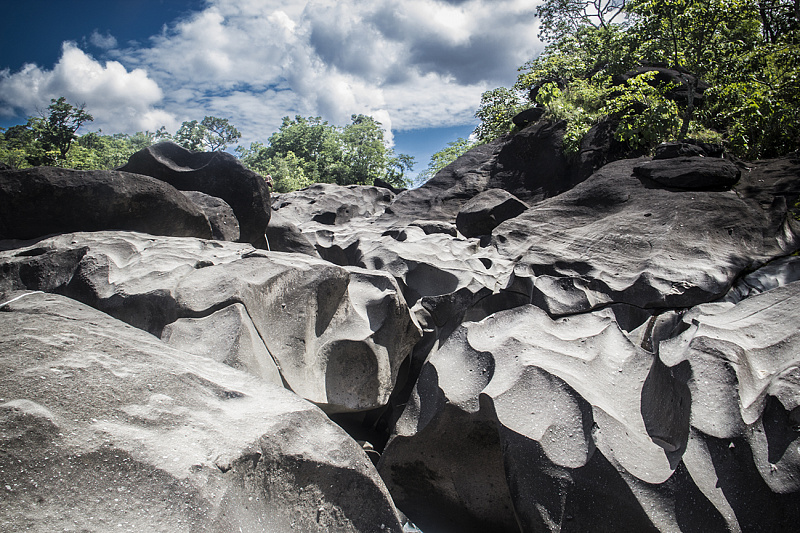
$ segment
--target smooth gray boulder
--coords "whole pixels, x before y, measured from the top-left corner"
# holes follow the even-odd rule
[[[172,347],[195,355],[207,357],[260,377],[279,386],[284,386],[277,366],[250,318],[245,307],[239,303],[234,303],[202,318],[180,318],[164,327],[161,334],[161,339]]]
[[[150,176],[165,182],[182,191],[198,191],[223,200],[231,207],[239,223],[240,231],[240,241],[250,243],[260,248],[266,248],[264,234],[270,218],[270,191],[263,177],[245,168],[235,156],[224,152],[192,152],[168,140],[148,147],[132,155],[127,163],[119,170]]]
[[[458,230],[455,224],[432,220],[415,220],[408,225],[421,228],[426,234],[441,233],[449,235],[456,238]]]
[[[228,338],[228,352],[257,375],[270,376],[268,352],[290,390],[332,412],[365,410],[385,405],[394,387],[400,366],[421,334],[394,278],[385,273],[352,267],[344,268],[305,255],[258,251],[249,245],[192,239],[160,238],[126,232],[102,233],[69,234],[40,241],[34,245],[0,253],[0,265],[11,274],[4,278],[0,290],[31,288],[57,292],[70,296],[150,333],[161,336],[166,326],[182,319],[204,319],[226,327],[216,333],[219,343]],[[246,310],[241,322],[221,320],[217,312],[233,304],[241,304]],[[242,353],[242,327],[246,328],[259,350]],[[27,275],[31,264],[46,276]]]
[[[266,232],[268,250],[295,253],[300,253],[319,258],[319,254],[311,243],[294,223],[284,218],[281,213],[274,211],[271,216],[270,222]]]
[[[273,531],[346,532],[401,531],[399,519],[390,497],[368,457],[355,442],[317,408],[284,389],[215,361],[170,348],[157,338],[68,298],[51,294],[14,292],[0,300],[0,441],[0,477],[3,493],[0,521],[8,531],[111,530],[190,532]]]
[[[82,171],[49,167],[35,167],[22,170],[0,170],[0,239],[26,239],[76,231],[123,230],[138,231],[155,235],[188,236],[211,239],[212,233],[208,220],[201,210],[172,186],[149,177],[119,171]]]
[[[396,196],[389,190],[381,187],[357,185],[343,186],[320,183],[297,191],[273,195],[272,205],[274,210],[279,212],[283,218],[297,225],[311,221],[328,226],[336,226],[348,223],[353,219],[368,218],[382,214]]]
[[[682,333],[660,343],[660,358],[673,374],[679,369],[686,378],[686,386],[691,395],[691,438],[684,462],[700,488],[730,524],[738,524],[743,531],[791,529],[800,517],[798,498],[800,487],[800,361],[797,348],[800,343],[800,326],[792,316],[800,300],[800,283],[792,282],[745,298],[737,303],[723,302],[698,306],[685,314],[678,329]]]
[[[675,451],[683,449],[688,435],[688,416],[677,416],[672,424],[651,435],[640,409],[645,385],[654,357],[631,343],[606,310],[553,320],[542,310],[530,305],[493,314],[480,322],[462,324],[428,360],[378,467],[399,507],[422,529],[449,531],[522,531],[557,530],[561,526],[589,530],[594,520],[601,520],[608,530],[652,529],[652,520],[629,490],[616,494],[611,487],[627,485],[634,478],[649,484],[663,484],[673,475]],[[581,483],[581,470],[606,469],[602,478],[590,483]],[[606,509],[579,507],[595,497]],[[661,405],[671,405],[670,391],[661,391]],[[409,487],[410,479],[425,479],[426,483]],[[635,509],[624,516],[614,509]],[[454,435],[470,435],[468,439],[456,439]]]

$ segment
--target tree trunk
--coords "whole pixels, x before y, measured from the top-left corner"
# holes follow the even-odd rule
[[[698,84],[696,76],[684,75],[680,76],[685,80],[687,88],[687,104],[683,116],[682,124],[678,136],[678,140],[684,140],[687,135],[690,122],[693,117],[694,109],[694,95]]]

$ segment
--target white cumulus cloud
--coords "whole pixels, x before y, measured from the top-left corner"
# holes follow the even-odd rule
[[[93,128],[101,128],[110,132],[156,129],[161,125],[175,126],[176,120],[172,114],[154,106],[163,99],[163,93],[158,84],[141,69],[128,70],[118,61],[108,61],[102,64],[77,47],[75,43],[65,42],[62,48],[62,57],[50,71],[33,64],[26,64],[20,71],[13,73],[6,69],[0,73],[0,113],[11,116],[21,112],[30,115],[46,108],[52,99],[64,96],[68,102],[78,105],[85,104],[87,111],[94,116]]]
[[[117,47],[117,42],[116,38],[112,35],[108,33],[104,35],[99,33],[99,31],[95,29],[89,38],[89,42],[94,46],[101,49],[111,49]]]
[[[320,116],[333,123],[346,124],[352,114],[371,114],[387,128],[404,129],[469,124],[484,90],[514,83],[517,67],[536,55],[543,45],[535,38],[534,0],[223,0],[207,0],[203,8],[169,24],[143,44],[116,49],[112,36],[94,33],[89,42],[106,48],[105,58],[114,60],[102,64],[71,43],[65,43],[61,59],[50,71],[31,64],[16,73],[0,72],[0,113],[46,105],[51,98],[63,95],[72,101],[83,102],[107,132],[157,128],[159,119],[171,132],[183,121],[211,115],[227,118],[243,132],[243,141],[264,140],[280,126],[282,116]]]
[[[245,140],[264,139],[262,131],[275,131],[282,116],[318,115],[336,124],[346,123],[355,112],[378,116],[386,128],[402,129],[469,124],[483,91],[514,82],[517,67],[537,54],[542,45],[535,37],[534,2],[517,0],[315,0],[308,1],[236,0],[210,0],[205,9],[167,27],[162,33],[152,38],[149,47],[122,51],[118,58],[127,65],[143,68],[165,89],[165,106],[183,120],[201,117],[212,101],[218,114],[241,126]],[[255,116],[263,121],[254,132],[243,125],[254,124]],[[241,107],[244,93],[250,95],[247,110]]]

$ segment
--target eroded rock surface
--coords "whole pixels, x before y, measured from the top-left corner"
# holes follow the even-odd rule
[[[226,365],[171,348],[157,338],[70,299],[50,294],[14,292],[5,295],[0,312],[0,445],[0,481],[4,490],[0,518],[6,530],[104,530],[121,528],[133,531],[376,531],[382,523],[388,531],[401,531],[394,505],[370,461],[356,443],[317,408],[288,391]]]
[[[1,268],[9,273],[0,289],[30,289],[55,291],[88,304],[145,331],[164,337],[192,352],[206,355],[210,346],[189,349],[190,344],[202,344],[188,337],[200,318],[221,328],[208,334],[215,339],[218,360],[230,360],[259,376],[275,379],[274,365],[291,390],[331,411],[368,409],[385,405],[394,386],[399,368],[421,334],[393,277],[353,267],[343,268],[305,255],[262,252],[243,244],[187,239],[170,239],[125,232],[99,233],[61,235],[0,254]],[[241,320],[223,320],[224,309],[240,304],[232,310]]]
[[[172,507],[153,507],[163,515],[163,530],[278,531],[287,523],[302,531],[379,531],[399,527],[383,485],[362,461],[368,449],[398,507],[427,532],[512,531],[789,531],[800,520],[800,374],[798,373],[796,308],[800,270],[797,252],[800,161],[794,156],[759,162],[725,161],[719,147],[697,143],[664,145],[649,159],[614,141],[612,120],[595,126],[573,159],[563,156],[564,124],[539,120],[516,134],[476,147],[424,185],[406,192],[384,186],[321,185],[273,197],[274,225],[258,250],[249,244],[114,231],[0,241],[0,321],[23,311],[20,302],[30,299],[58,319],[51,302],[73,309],[76,299],[97,309],[55,324],[14,317],[8,363],[32,357],[31,338],[40,359],[0,376],[5,430],[17,455],[48,480],[65,471],[81,471],[85,479],[100,479],[71,457],[63,461],[59,394],[110,408],[102,419],[103,438],[137,443],[111,450],[138,466],[123,472],[149,493],[163,491]],[[191,436],[203,428],[189,414],[214,421],[187,457],[213,440],[226,415],[237,419],[228,441],[244,433],[251,445],[186,475],[169,469],[168,458],[144,464],[147,446],[182,446],[184,433],[165,433],[166,419]],[[151,370],[116,362],[134,331],[139,345],[131,357],[155,345],[165,356]],[[93,386],[75,387],[47,361],[80,359],[65,373],[99,367],[86,379],[113,385],[107,394]],[[34,512],[42,482],[14,494],[13,520]],[[228,407],[239,401],[256,411],[257,388],[275,396],[264,397],[265,409],[241,432],[237,414]],[[56,461],[28,459],[18,442],[57,442]],[[80,421],[84,447],[97,446],[93,421]],[[483,225],[473,232],[463,223],[475,203]],[[157,531],[150,518],[124,514],[133,524]],[[55,529],[74,527],[56,519],[60,508],[46,515]],[[141,382],[165,385],[148,397]],[[206,155],[180,166],[189,175]],[[13,291],[40,290],[72,299]],[[99,372],[111,372],[135,393]],[[299,407],[281,411],[282,397]],[[138,406],[121,412],[111,401]],[[358,511],[351,500],[374,503]],[[102,507],[118,520],[118,506]],[[508,200],[519,209],[496,210]]]
[[[740,197],[733,191],[692,191],[658,188],[641,181],[633,172],[642,163],[635,160],[624,160],[607,165],[584,182],[567,192],[544,202],[495,228],[492,242],[503,257],[516,258],[514,273],[520,284],[524,279],[533,302],[555,316],[582,312],[613,303],[624,303],[647,309],[687,307],[723,296],[735,279],[746,269],[753,269],[771,259],[794,251],[797,245],[785,205],[780,202],[763,207]]]

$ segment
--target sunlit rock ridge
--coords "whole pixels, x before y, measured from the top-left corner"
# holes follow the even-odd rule
[[[320,184],[292,193],[271,194],[264,181],[227,154],[190,152],[167,142],[144,149],[118,171],[74,171],[50,168],[0,169],[0,519],[3,530],[70,531],[407,531],[444,532],[635,531],[791,531],[800,517],[800,324],[794,317],[800,301],[800,226],[793,211],[800,195],[800,156],[745,163],[699,143],[661,145],[653,157],[625,158],[600,125],[588,134],[577,154],[563,153],[564,123],[540,121],[468,152],[416,190]]]

